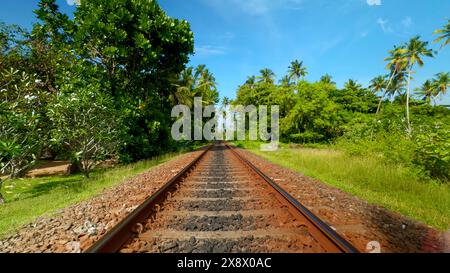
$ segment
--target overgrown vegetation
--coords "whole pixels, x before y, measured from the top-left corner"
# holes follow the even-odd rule
[[[324,75],[318,82],[310,82],[305,79],[307,69],[302,62],[296,60],[291,63],[287,74],[276,85],[275,74],[269,69],[260,70],[260,76],[251,76],[237,91],[237,98],[231,104],[238,105],[280,105],[280,130],[282,142],[305,143],[321,143],[336,144],[352,155],[369,155],[381,158],[381,160],[401,164],[425,181],[434,179],[447,183],[450,179],[450,110],[444,107],[431,104],[431,102],[445,94],[450,84],[450,73],[444,72],[439,73],[432,79],[426,81],[422,87],[416,90],[417,98],[411,95],[411,80],[415,69],[424,65],[426,57],[436,57],[438,52],[430,48],[429,43],[416,36],[406,43],[395,47],[386,59],[388,74],[375,77],[367,88],[352,79],[348,80],[342,89],[337,88],[330,75]],[[436,33],[442,34],[440,41],[448,38],[448,26]],[[447,39],[443,46],[449,44]]]
[[[327,184],[352,194],[371,203],[380,205],[445,231],[450,227],[450,185],[433,181],[425,181],[419,176],[408,168],[399,163],[387,162],[384,158],[371,155],[352,155],[348,153],[339,145],[316,145],[309,144],[294,145],[282,144],[279,150],[275,152],[266,152],[260,151],[258,142],[240,141],[234,143],[238,146],[246,148],[268,160],[317,179]],[[319,146],[314,148],[309,148],[304,146]]]
[[[86,178],[81,174],[77,174],[69,176],[58,176],[35,178],[24,178],[4,181],[4,190],[6,203],[0,207],[0,237],[6,235],[42,214],[55,212],[57,210],[87,199],[100,193],[105,189],[119,184],[134,176],[144,172],[155,166],[165,162],[177,155],[177,152],[156,157],[152,159],[113,168],[114,169],[97,169],[92,172],[90,178]]]
[[[180,144],[171,139],[170,130],[173,121],[170,114],[172,106],[181,102],[189,105],[194,96],[202,96],[207,104],[218,102],[218,94],[214,77],[206,67],[185,68],[194,47],[194,38],[188,21],[169,18],[155,1],[137,0],[103,0],[81,1],[72,19],[60,12],[55,0],[41,0],[35,13],[38,21],[29,32],[17,26],[0,25],[0,174],[8,174],[10,178],[22,177],[40,158],[70,159],[73,163],[73,170],[81,169],[87,177],[98,160],[114,157],[125,163],[133,162],[178,149]]]

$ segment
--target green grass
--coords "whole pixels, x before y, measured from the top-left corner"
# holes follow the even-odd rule
[[[62,176],[9,180],[4,182],[2,192],[6,200],[5,204],[0,206],[0,237],[7,235],[23,225],[44,214],[54,212],[59,209],[66,207],[93,196],[99,193],[105,189],[119,184],[136,175],[144,172],[155,166],[165,162],[179,154],[177,152],[152,159],[124,166],[113,168],[94,171],[88,180],[81,175]]]
[[[275,152],[263,152],[259,150],[259,142],[236,142],[235,144],[241,147],[246,148],[270,161],[299,172],[307,176],[318,179],[327,184],[366,200],[371,203],[380,205],[389,209],[418,220],[442,230],[450,229],[450,185],[432,181],[424,181],[417,177],[407,168],[400,165],[386,164],[382,162],[380,158],[367,156],[363,157],[351,156],[344,152],[331,148],[304,148],[282,144],[281,149]]]

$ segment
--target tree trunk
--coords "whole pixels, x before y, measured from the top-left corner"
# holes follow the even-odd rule
[[[4,198],[1,192],[3,182],[0,178],[0,205],[4,204],[5,202]]]
[[[78,161],[72,161],[70,165],[67,167],[66,171],[66,175],[70,175],[79,173],[81,172],[80,168],[79,163]]]
[[[412,132],[412,130],[410,120],[410,111],[409,107],[410,95],[410,88],[411,76],[412,68],[410,68],[408,72],[408,77],[406,102],[406,109],[407,127],[408,125],[407,130],[408,136],[410,136]]]
[[[394,77],[395,77],[395,72],[393,72],[385,89],[385,95],[390,86],[392,82]],[[381,99],[380,97],[380,101],[377,109],[376,115],[377,114],[380,112],[381,108],[382,100],[384,98],[384,94]]]
[[[384,94],[380,99],[377,109],[376,115],[377,114],[380,112],[382,102],[384,98]]]

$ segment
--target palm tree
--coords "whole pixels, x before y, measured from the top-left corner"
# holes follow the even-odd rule
[[[433,98],[436,94],[436,85],[430,80],[426,80],[422,85],[421,87],[417,88],[416,89],[416,94],[420,95],[424,101],[428,102],[426,103],[431,103],[431,98]]]
[[[446,72],[448,73],[441,72],[441,73],[436,74],[436,76],[434,80],[433,81],[434,86],[435,84],[436,90],[436,96],[443,95],[445,95],[447,91],[450,86],[450,73]]]
[[[197,80],[205,71],[206,69],[207,71],[206,65],[202,64],[200,65],[199,65],[196,67],[194,76]]]
[[[410,135],[412,131],[410,120],[410,112],[409,108],[410,94],[410,89],[411,77],[413,69],[416,64],[422,67],[424,64],[422,57],[424,56],[429,57],[434,57],[434,53],[432,49],[427,48],[429,42],[421,41],[419,36],[415,36],[417,37],[412,38],[406,46],[405,58],[407,59],[407,84],[406,101],[406,105],[408,133]]]
[[[443,29],[439,29],[434,32],[434,34],[441,34],[435,41],[435,43],[437,43],[443,40],[446,40],[442,43],[441,48],[442,50],[442,48],[450,43],[450,21],[449,19],[446,25],[445,25]]]
[[[344,84],[344,88],[348,90],[352,90],[354,91],[359,89],[362,88],[362,85],[358,83],[356,83],[358,82],[352,79],[350,79]]]
[[[307,68],[303,66],[303,61],[300,61],[296,60],[290,63],[292,64],[289,67],[288,75],[289,79],[297,81],[300,79],[304,79],[304,77],[308,74],[307,69]]]
[[[328,74],[323,75],[320,79],[320,82],[327,84],[335,85],[336,83],[332,80],[332,76]]]
[[[223,97],[222,102],[223,107],[225,107],[225,108],[229,105],[231,104],[231,100],[227,97],[225,97],[227,96]]]
[[[255,86],[256,82],[256,76],[249,76],[246,81],[245,84],[249,86],[251,88],[253,88]]]
[[[291,78],[290,80],[289,76],[285,75],[287,76],[285,76],[280,80],[280,84],[283,86],[285,86],[289,87],[291,84]]]
[[[405,85],[406,87],[405,73],[401,73],[399,74],[391,80],[390,84],[386,88],[386,92],[385,90],[386,96],[387,96],[391,98],[395,96],[396,94],[403,95],[407,92],[406,91]]]
[[[202,70],[196,86],[195,89],[195,96],[201,96],[204,104],[207,105],[211,105],[217,103],[217,83],[215,78],[211,72],[207,69],[199,67]]]
[[[169,96],[169,101],[174,105],[185,105],[192,106],[192,100],[195,87],[196,81],[193,75],[193,68],[189,67],[182,71],[179,77],[173,85],[175,87]]]
[[[386,88],[387,86],[386,77],[381,75],[376,77],[370,82],[369,88],[373,91],[372,92],[376,94],[381,92],[382,94],[380,98],[376,113],[378,114],[380,110],[382,102],[386,93]]]
[[[399,89],[395,88],[400,86],[402,82],[407,62],[406,58],[404,57],[406,50],[404,46],[394,46],[394,49],[389,51],[390,55],[389,57],[385,58],[385,61],[388,61],[387,68],[390,72],[389,79],[386,86],[386,91],[390,96],[394,96]],[[395,80],[395,85],[394,83]]]
[[[260,72],[261,75],[259,76],[260,82],[268,83],[272,84],[274,83],[275,73],[270,69],[267,68],[260,70]]]
[[[174,105],[186,105],[192,108],[195,97],[202,97],[204,105],[208,105],[216,103],[217,84],[214,77],[204,65],[200,65],[196,67],[198,68],[189,67],[182,71],[179,76],[177,80],[172,84],[174,87],[169,95],[169,101]]]

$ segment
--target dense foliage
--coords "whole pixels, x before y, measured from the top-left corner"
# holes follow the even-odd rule
[[[449,73],[438,73],[435,78],[424,83],[424,87],[417,90],[417,98],[409,97],[410,75],[413,66],[409,59],[411,55],[403,50],[406,46],[397,48],[391,51],[392,56],[388,58],[390,74],[386,76],[379,76],[373,79],[368,89],[351,79],[341,89],[337,88],[330,75],[325,75],[317,82],[309,82],[304,79],[307,71],[302,62],[293,61],[287,74],[277,85],[273,72],[269,69],[260,70],[260,77],[251,76],[237,91],[237,97],[232,103],[236,105],[280,105],[281,140],[285,142],[304,143],[328,143],[353,155],[375,156],[381,157],[387,162],[405,165],[418,175],[426,179],[431,177],[446,181],[450,179],[449,151],[450,139],[450,110],[440,106],[432,106],[431,100],[444,94],[450,84]],[[416,36],[410,43],[413,51],[419,41]],[[414,56],[415,62],[423,62]],[[423,42],[419,47],[427,45]],[[427,50],[424,54],[431,53]]]
[[[10,26],[0,22],[0,173],[7,174],[12,178],[21,176],[35,164],[36,160],[44,157],[69,159],[83,170],[86,176],[98,160],[110,157],[117,157],[124,163],[151,157],[176,148],[180,145],[170,138],[172,120],[170,113],[173,105],[182,102],[176,99],[183,97],[183,104],[197,96],[203,96],[209,103],[217,102],[218,98],[215,79],[204,65],[195,69],[185,67],[194,48],[194,36],[187,21],[169,18],[154,0],[103,0],[81,1],[72,19],[60,12],[55,0],[41,0],[35,13],[38,19],[30,33],[16,26]]]
[[[114,155],[118,146],[118,138],[121,132],[118,131],[117,121],[118,111],[114,109],[112,101],[109,95],[99,92],[98,86],[87,86],[89,87],[79,89],[75,92],[59,94],[50,104],[48,114],[54,128],[51,131],[51,140],[54,144],[64,147],[64,151],[68,154],[73,163],[78,164],[79,167],[87,177],[98,161],[103,160]]]

